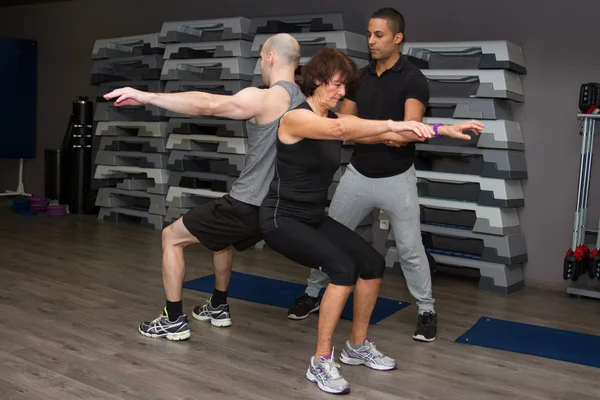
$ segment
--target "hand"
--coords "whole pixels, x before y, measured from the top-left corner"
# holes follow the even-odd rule
[[[411,141],[417,140],[418,141],[423,141],[434,136],[434,132],[432,127],[428,125],[415,121],[390,121],[390,130],[400,136]]]
[[[389,132],[384,134],[383,134],[381,143],[391,147],[401,147],[405,146],[409,143],[415,141],[413,140],[409,140],[393,132]]]
[[[114,103],[115,106],[137,106],[147,104],[149,103],[152,97],[152,94],[134,89],[129,87],[125,87],[111,91],[113,92],[108,93],[103,96],[106,100],[117,98],[117,99]]]
[[[448,125],[439,127],[438,131],[441,135],[446,136],[453,138],[466,140],[470,140],[472,138],[467,134],[463,132],[470,131],[478,135],[480,134],[484,126],[481,122],[473,120],[470,121],[452,125]]]
[[[404,143],[405,144],[400,144],[400,143],[389,140],[385,140],[387,141],[381,142],[388,146],[393,147],[401,147],[407,145]]]

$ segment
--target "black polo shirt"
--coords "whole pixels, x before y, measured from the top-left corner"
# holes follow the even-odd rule
[[[375,60],[361,70],[361,81],[357,88],[347,90],[346,98],[356,103],[358,110],[358,117],[366,119],[403,121],[404,115],[405,101],[411,97],[423,103],[427,107],[429,100],[429,90],[428,81],[419,69],[404,56],[401,56],[397,63],[377,77]],[[356,144],[351,163],[357,171],[368,177],[377,178],[393,176],[403,173],[412,166],[415,156],[415,143],[400,147],[391,147],[384,144]]]

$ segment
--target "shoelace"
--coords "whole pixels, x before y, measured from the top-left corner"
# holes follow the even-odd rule
[[[371,351],[376,357],[381,358],[383,357],[383,354],[378,350],[377,350],[374,342],[368,342],[369,347],[370,345]]]
[[[339,372],[340,365],[336,363],[333,359],[329,359],[327,360],[321,359],[320,361],[325,367],[325,369],[331,380],[336,379],[341,377],[341,376]]]
[[[161,318],[163,318],[167,319],[168,322],[168,318],[162,314],[157,317],[150,323],[155,324],[159,322],[160,322]]]
[[[428,315],[423,314],[422,316],[421,323],[422,325],[427,326],[431,326],[433,321],[434,315],[432,314],[426,314]]]
[[[308,303],[312,301],[312,299],[308,296],[302,296],[296,300],[295,304],[300,306],[305,305],[309,306],[312,304]]]

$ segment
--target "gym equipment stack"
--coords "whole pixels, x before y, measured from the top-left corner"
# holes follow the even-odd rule
[[[596,120],[600,119],[600,83],[586,83],[580,86],[580,92],[577,118],[581,121],[580,132],[582,139],[577,200],[574,223],[572,243],[565,256],[563,266],[563,278],[572,282],[567,288],[567,292],[571,295],[600,298],[600,290],[587,287],[586,283],[577,282],[581,276],[586,276],[590,279],[600,278],[600,220],[598,228],[595,248],[590,249],[585,242],[589,192],[591,178]]]
[[[524,102],[524,94],[520,76],[527,71],[521,47],[507,41],[474,41],[470,42],[406,42],[400,50],[423,72],[429,83],[431,100],[423,122],[452,124],[476,118],[485,123],[484,131],[469,142],[445,137],[432,139],[416,145],[418,155],[414,165],[417,171],[423,243],[438,265],[478,269],[480,273],[479,289],[508,294],[524,287],[522,264],[528,260],[525,239],[520,227],[518,208],[525,205],[521,181],[527,178],[522,131],[519,124],[512,120],[511,105]],[[387,266],[399,268],[393,234],[391,230],[387,238]],[[382,212],[379,219],[386,222],[389,218]]]
[[[128,86],[145,91],[163,92],[164,82],[159,81],[164,61],[165,45],[159,41],[158,32],[144,35],[97,40],[92,51],[92,84],[98,86],[96,107],[94,115],[95,126],[95,136],[100,137],[99,149],[95,156],[95,185],[100,187],[95,204],[100,207],[98,219],[115,221],[132,220],[159,230],[164,225],[166,187],[168,176],[167,165],[168,155],[166,147],[166,111],[154,106],[118,107],[101,96],[120,87]]]
[[[217,118],[195,117],[173,113],[154,106],[130,107],[115,107],[100,98],[96,112],[98,118],[97,135],[114,136],[119,138],[104,138],[96,158],[96,178],[104,181],[111,188],[101,188],[96,204],[102,206],[98,219],[126,220],[130,219],[159,230],[174,221],[193,207],[212,198],[224,195],[243,167],[247,144],[244,122]],[[102,85],[99,96],[119,87],[130,86],[146,91],[167,93],[196,90],[220,94],[234,94],[251,84],[255,60],[249,56],[252,37],[248,32],[250,19],[240,17],[236,18],[165,22],[159,33],[128,38],[97,40],[94,50],[95,57],[101,48],[108,48],[102,54],[136,43],[137,47],[160,54],[160,62],[153,60],[159,69],[152,69],[152,81],[129,82],[123,80]],[[131,146],[138,144],[137,153],[107,152],[106,147],[116,151],[115,146],[125,142]],[[120,137],[132,133],[138,137]]]

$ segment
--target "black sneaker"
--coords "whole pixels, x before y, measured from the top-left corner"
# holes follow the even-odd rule
[[[412,338],[418,341],[430,342],[435,340],[437,331],[437,314],[430,312],[426,312],[418,316],[418,324],[415,332]]]
[[[309,314],[318,311],[320,307],[320,302],[318,298],[312,297],[305,293],[304,293],[298,298],[297,298],[293,306],[290,307],[288,311],[288,319],[299,320],[307,318]]]
[[[228,327],[232,325],[230,310],[228,304],[222,304],[214,308],[211,304],[211,299],[209,299],[205,305],[201,306],[196,306],[193,310],[192,314],[195,319],[205,322],[210,321],[213,326],[220,327]]]
[[[140,324],[138,329],[141,334],[148,337],[157,338],[163,338],[176,341],[189,339],[191,335],[186,314],[181,315],[176,321],[170,321],[165,307],[163,314],[160,315],[152,321],[145,321]]]

